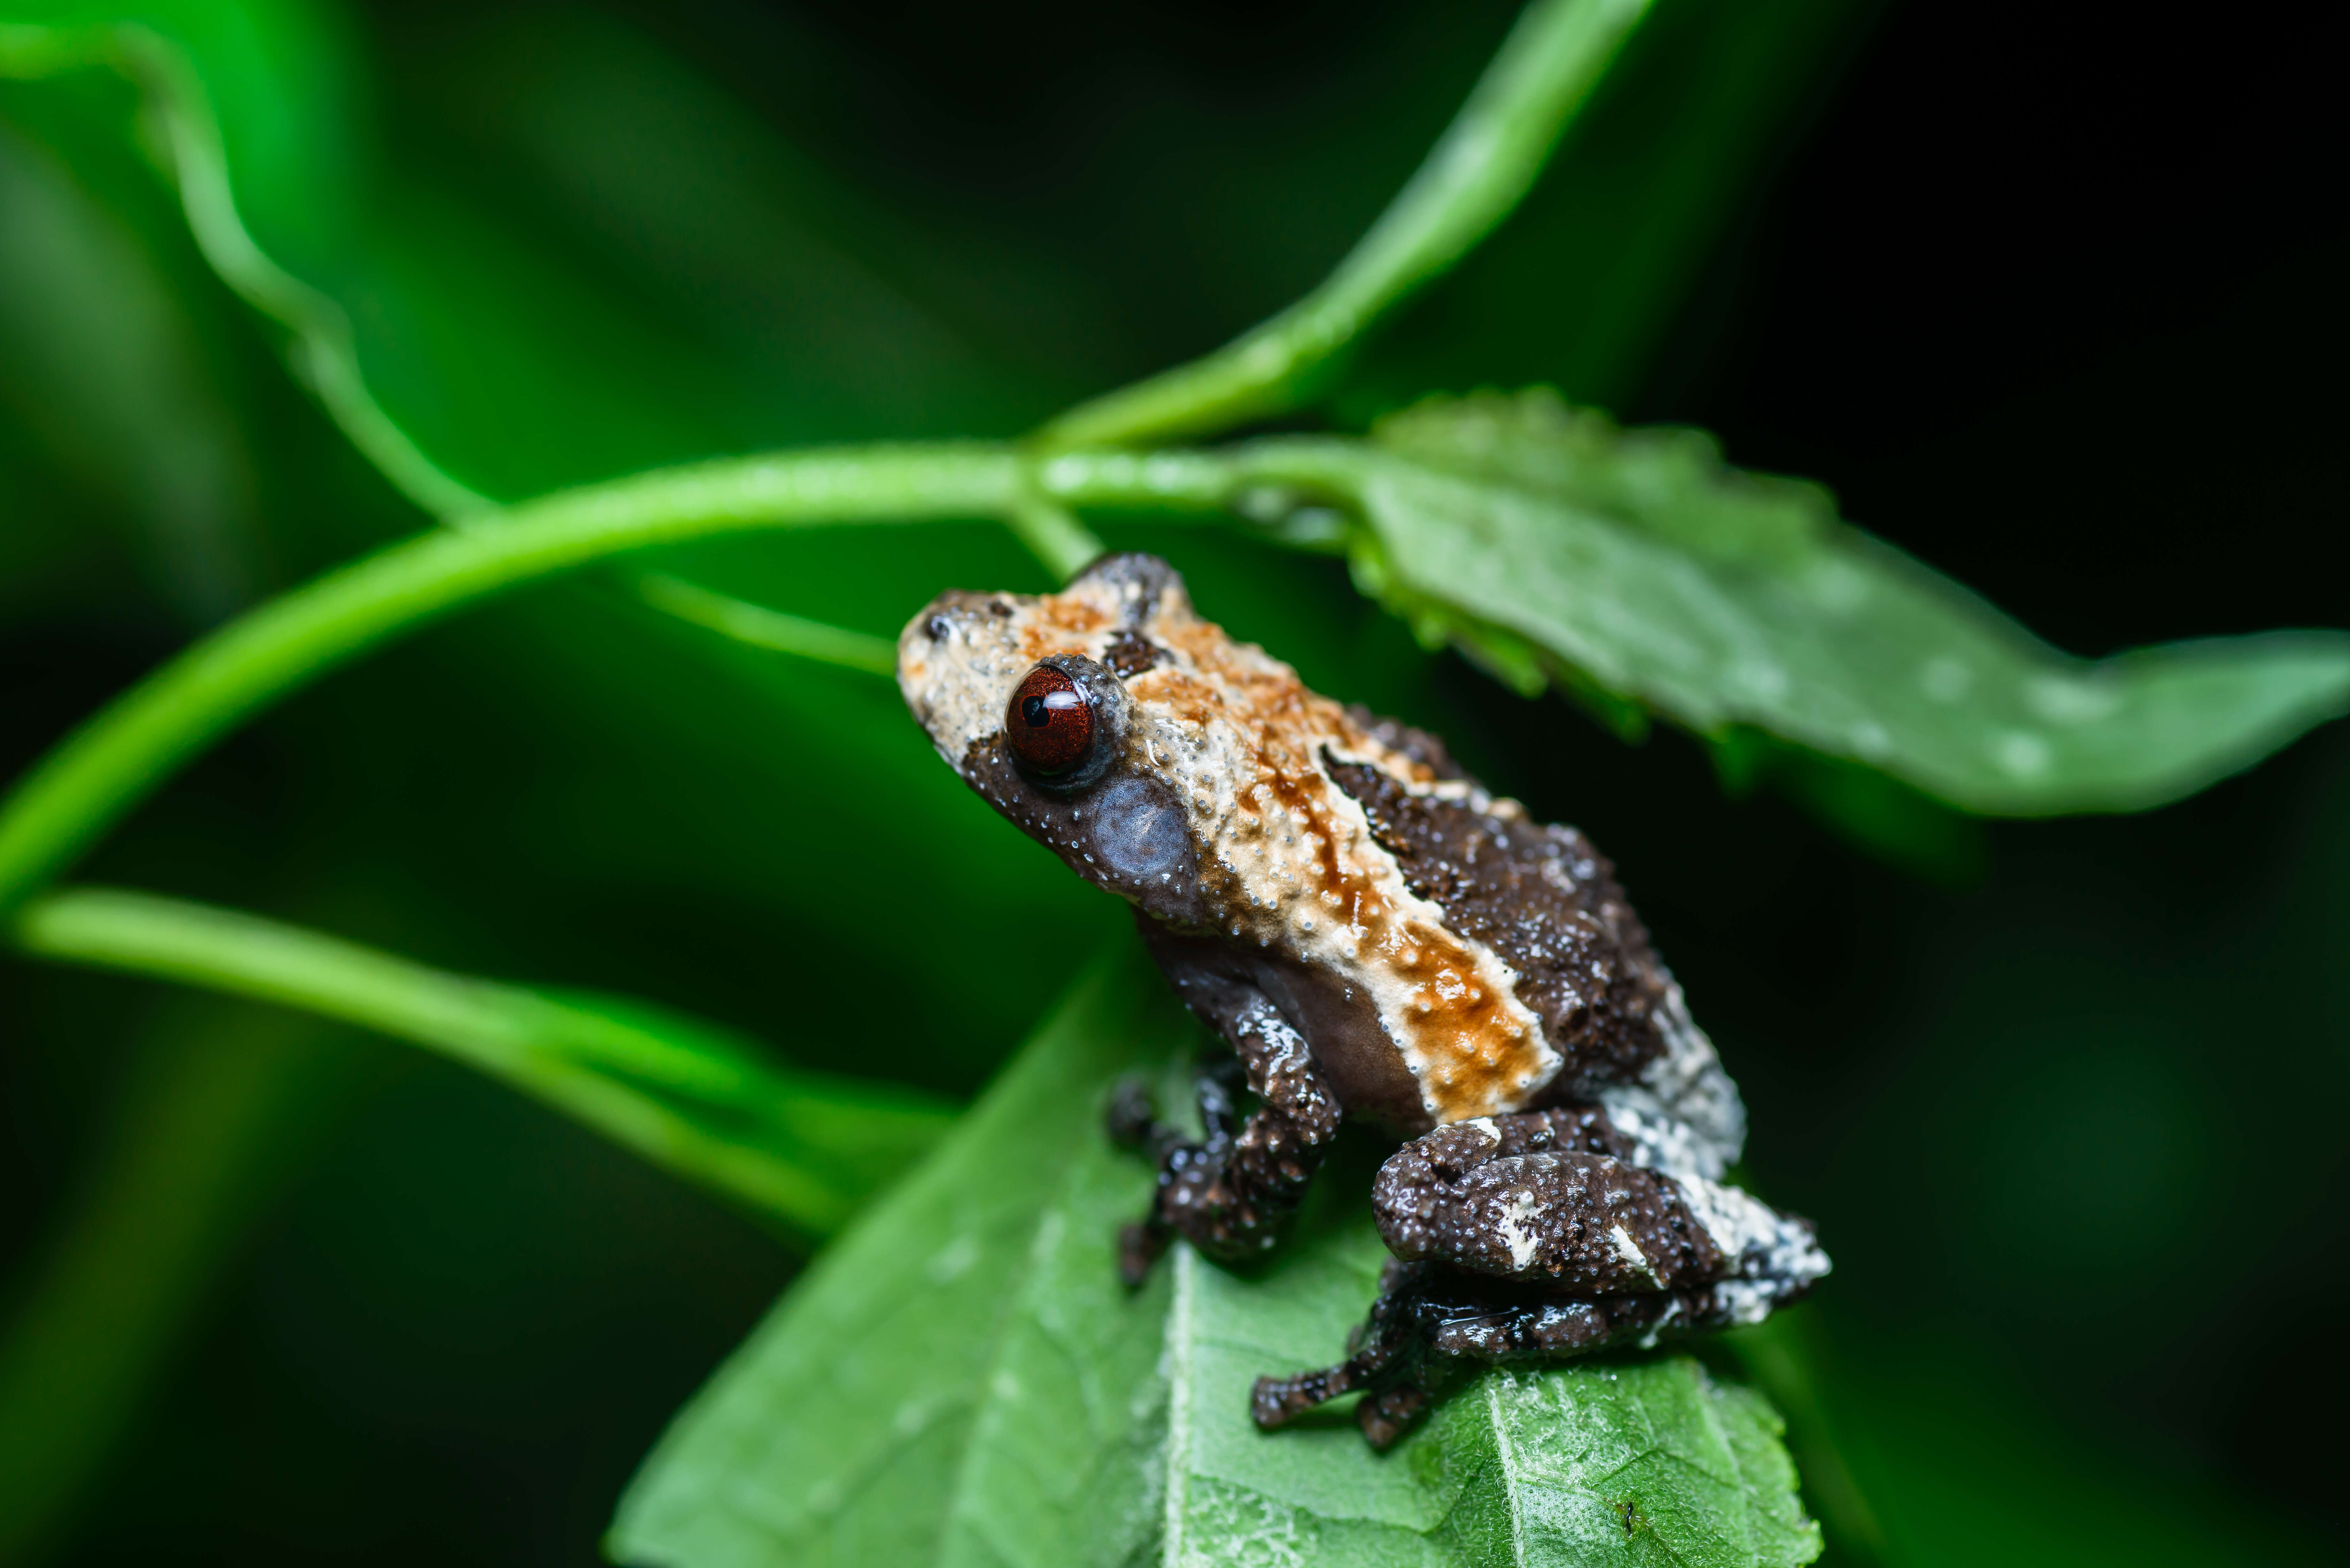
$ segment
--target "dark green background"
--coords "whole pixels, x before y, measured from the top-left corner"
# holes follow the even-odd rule
[[[1839,1267],[1809,1314],[1832,1420],[1901,1561],[2311,1561],[2350,1546],[2339,1476],[2350,971],[2350,741],[2329,728],[2248,776],[2146,818],[1919,828],[1898,871],[1774,794],[1726,800],[1699,747],[1671,733],[1628,750],[1557,700],[1523,703],[1450,658],[1427,660],[1330,566],[1198,530],[1107,530],[1174,556],[1205,610],[1295,661],[1322,690],[1406,710],[1542,814],[1580,823],[1611,853],[1750,1097],[1757,1181],[1818,1220]],[[2081,654],[2162,639],[2350,620],[2332,559],[2345,484],[2342,153],[2314,6],[2237,32],[2012,6],[1790,5],[1766,27],[1694,2],[1666,10],[1558,178],[1349,371],[1331,417],[1353,421],[1428,389],[1548,380],[1627,417],[1709,424],[1738,462],[1827,480],[1847,512]],[[1013,433],[1076,397],[1210,347],[1311,286],[1409,170],[1507,26],[1507,7],[965,8],[385,5],[347,13],[375,223],[400,223],[463,309],[345,276],[382,391],[431,450],[502,496],[714,451],[887,434]],[[224,1229],[168,1293],[184,1329],[68,1548],[75,1559],[586,1561],[632,1464],[795,1266],[759,1229],[462,1070],[321,1026],[10,961],[0,971],[0,1281],[26,1279],[106,1157],[224,1054],[280,1090],[231,1173]],[[101,851],[89,875],[299,919],[460,970],[635,992],[743,1026],[803,1060],[965,1093],[980,1083],[1116,912],[954,791],[877,680],[715,648],[593,576],[529,593],[410,641],[301,697],[205,762]],[[12,769],[200,627],[257,593],[418,526],[282,374],[265,334],[203,269],[101,83],[0,88],[0,152],[80,185],[181,322],[172,358],[136,362],[161,413],[109,413],[25,344],[26,299],[1,317],[0,747]],[[1039,568],[985,528],[706,545],[678,561],[781,607],[886,633],[938,586],[1035,586]],[[1771,106],[1750,167],[1659,202],[1656,242],[1588,256],[1646,138],[1744,85]],[[456,330],[467,309],[494,310],[512,333],[442,356],[466,371],[420,388],[381,346]]]

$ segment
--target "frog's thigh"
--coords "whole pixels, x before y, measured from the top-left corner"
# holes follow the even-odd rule
[[[1545,1287],[1546,1295],[1583,1301],[1700,1289],[1727,1279],[1770,1280],[1778,1297],[1798,1291],[1827,1269],[1805,1221],[1776,1212],[1741,1191],[1693,1177],[1673,1178],[1585,1147],[1561,1147],[1551,1130],[1559,1113],[1544,1112],[1453,1124],[1412,1142],[1387,1162],[1375,1187],[1374,1202],[1383,1236],[1397,1257]]]

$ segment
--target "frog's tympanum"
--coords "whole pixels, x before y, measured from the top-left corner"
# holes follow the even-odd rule
[[[1543,1362],[1760,1320],[1828,1271],[1809,1225],[1721,1182],[1745,1132],[1742,1102],[1605,860],[1577,830],[1541,824],[1462,772],[1434,737],[1311,692],[1288,667],[1195,615],[1180,576],[1159,559],[1107,556],[1056,596],[947,592],[915,617],[899,639],[899,686],[941,756],[996,808],[1086,877],[1129,901],[1149,948],[1185,1002],[1233,1047],[1201,1078],[1201,1141],[1157,1121],[1139,1090],[1122,1089],[1108,1110],[1114,1136],[1148,1152],[1159,1173],[1152,1210],[1122,1237],[1122,1267],[1138,1282],[1173,1235],[1219,1261],[1251,1259],[1274,1244],[1345,1117],[1409,1138],[1378,1172],[1373,1203],[1393,1262],[1347,1359],[1326,1370],[1258,1380],[1252,1412],[1268,1428],[1351,1390],[1367,1436],[1385,1447],[1419,1416],[1449,1364]]]

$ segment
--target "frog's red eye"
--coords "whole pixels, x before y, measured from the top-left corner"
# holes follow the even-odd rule
[[[1091,700],[1072,676],[1049,665],[1041,665],[1030,672],[1012,695],[1005,716],[1005,733],[1014,756],[1024,769],[1045,779],[1066,775],[1083,766],[1094,749],[1097,727]]]

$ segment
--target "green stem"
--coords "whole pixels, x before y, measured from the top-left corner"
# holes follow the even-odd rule
[[[518,505],[465,530],[437,530],[337,569],[229,624],[125,693],[36,765],[0,808],[0,909],[10,906],[67,864],[174,771],[253,712],[390,636],[506,587],[627,551],[729,531],[1003,514],[1023,488],[1022,463],[1005,448],[944,443],[795,453],[663,471]]]
[[[1046,425],[1036,439],[1049,448],[1128,444],[1219,429],[1291,406],[1308,373],[1359,337],[1374,320],[1457,263],[1513,210],[1527,191],[1648,5],[1648,0],[1536,0],[1519,21],[1452,122],[1409,182],[1330,276],[1305,298],[1214,353],[1081,405]]]
[[[628,1021],[528,989],[441,971],[331,937],[230,910],[130,892],[80,888],[37,898],[18,913],[12,933],[20,948],[37,956],[167,979],[334,1018],[431,1048],[531,1094],[649,1159],[780,1217],[805,1233],[824,1235],[847,1218],[867,1186],[846,1168],[862,1150],[790,1148],[787,1127],[814,1125],[828,1111],[879,1118],[884,1137],[915,1145],[944,1125],[945,1112],[902,1093],[775,1070],[697,1042],[690,1046]]]
[[[1357,442],[1328,438],[1274,438],[1217,452],[1062,453],[1033,470],[1009,448],[972,443],[891,446],[767,455],[663,471],[559,494],[489,514],[463,529],[436,530],[335,570],[224,627],[125,693],[40,761],[0,806],[0,910],[11,906],[59,870],[184,763],[253,713],[390,636],[504,588],[628,551],[731,531],[1017,514],[1088,504],[1184,512],[1223,509],[1257,490],[1345,497],[1375,456]],[[673,613],[694,594],[692,619],[723,618],[751,639],[862,668],[883,670],[880,640],[776,614],[681,584],[654,591]],[[1098,542],[1070,520],[1064,575],[1098,551]]]
[[[1274,525],[1295,504],[1306,502],[1352,503],[1367,474],[1389,459],[1359,438],[1297,436],[1263,438],[1211,450],[1180,450],[1142,452],[1099,451],[1065,452],[1040,460],[1034,483],[1041,492],[1065,505],[1132,510],[1196,512],[1234,509]]]
[[[650,573],[637,580],[637,592],[649,605],[680,620],[715,632],[744,645],[886,677],[896,674],[896,648],[889,639],[798,617],[715,592],[672,576]]]
[[[1102,542],[1058,501],[1031,489],[1018,499],[1005,519],[1012,530],[1059,581],[1066,583],[1105,551]]]
[[[486,510],[494,504],[438,467],[375,400],[361,373],[350,319],[338,302],[281,267],[253,238],[237,208],[218,122],[203,85],[182,51],[143,26],[126,24],[99,27],[0,26],[0,77],[38,78],[96,66],[113,67],[139,87],[171,152],[182,207],[196,245],[213,269],[250,306],[287,329],[287,358],[352,444],[410,500],[434,515],[450,520]]]

